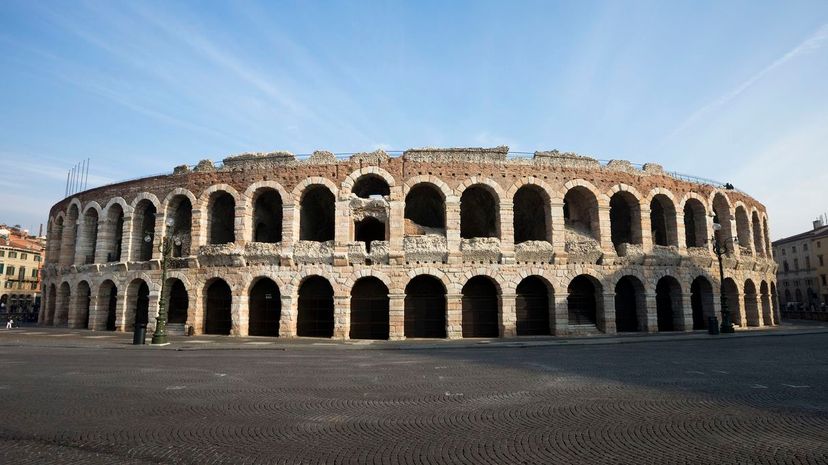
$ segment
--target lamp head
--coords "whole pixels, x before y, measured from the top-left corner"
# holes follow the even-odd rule
[[[168,218],[167,218],[165,222],[168,227],[172,227],[174,224],[174,218],[170,217]]]
[[[720,231],[722,228],[721,224],[714,222],[712,226],[714,231]]]
[[[152,240],[152,236],[150,234],[146,234],[143,239],[145,242],[150,243]]]

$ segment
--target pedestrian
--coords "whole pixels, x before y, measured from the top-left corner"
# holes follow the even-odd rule
[[[13,318],[9,318],[9,319],[6,325],[6,329],[12,329],[13,327],[14,321],[13,323]]]

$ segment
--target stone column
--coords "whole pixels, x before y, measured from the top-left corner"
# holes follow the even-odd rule
[[[234,215],[234,242],[242,246],[246,243],[252,241],[252,229],[251,223],[248,219],[250,214],[242,199],[241,199],[235,204]]]
[[[350,296],[346,295],[334,295],[334,328],[333,339],[349,339],[350,325]]]
[[[569,334],[568,315],[568,304],[567,293],[563,290],[554,295],[554,313],[550,323],[553,336],[565,336]]]
[[[203,334],[204,328],[204,307],[203,288],[196,284],[190,293],[188,304],[188,316],[187,321],[189,326],[193,328],[193,333],[197,335]]]
[[[757,319],[756,320],[756,326],[760,327],[764,326],[764,315],[763,308],[761,300],[761,294],[757,292],[754,295],[755,302],[754,305],[755,306]]]
[[[126,320],[127,306],[127,286],[125,286],[121,290],[120,288],[116,296],[116,323],[115,321],[116,331],[125,332],[129,330],[128,323]]]
[[[674,325],[677,330],[686,331],[693,331],[693,321],[691,295],[688,291],[682,294],[680,301],[681,305],[674,314]]]
[[[236,336],[248,336],[249,332],[249,300],[246,295],[240,295],[232,294],[231,312],[232,324],[231,331],[231,335]]]
[[[159,210],[156,215],[153,235],[152,250],[152,254],[151,256],[152,260],[161,260],[162,256],[160,246],[166,233],[166,210]]]
[[[113,249],[114,233],[114,223],[108,220],[107,215],[102,215],[98,222],[98,226],[97,243],[95,249],[95,254],[94,263],[108,263],[108,253]]]
[[[403,241],[404,235],[404,202],[400,201],[391,201],[389,206],[388,213],[389,217],[387,226],[388,230],[389,250],[389,263],[392,265],[400,265],[404,264],[405,258]]]
[[[389,293],[389,340],[401,340],[405,339],[404,328],[404,307],[405,293]]]
[[[641,224],[641,230],[642,248],[645,254],[652,253],[653,247],[652,227],[651,218],[651,210],[649,205],[643,204],[640,206]]]
[[[282,210],[283,219],[282,222],[281,263],[282,266],[292,266],[293,262],[293,246],[298,237],[298,225],[296,225],[296,208],[294,204],[290,203],[283,203]],[[295,336],[295,323],[292,335]],[[280,329],[280,335],[282,334]]]
[[[605,292],[602,295],[601,309],[598,308],[597,323],[598,328],[606,334],[616,334],[616,323],[614,303],[615,303],[615,292]]]
[[[159,312],[159,304],[160,290],[154,290],[151,289],[148,296],[148,318],[146,334],[148,340],[154,333]]]
[[[280,320],[279,325],[279,337],[292,338],[296,337],[297,309],[295,303],[297,301],[288,295],[282,294],[280,298],[281,300]]]
[[[68,315],[67,328],[78,329],[82,328],[83,323],[81,320],[79,313],[81,301],[77,287],[75,288],[71,294],[68,304]]]
[[[206,229],[206,218],[203,214],[201,209],[193,205],[191,221],[191,246],[190,255],[197,255],[200,247],[206,245],[208,232]]]
[[[604,255],[604,260],[611,259],[617,255],[615,249],[613,242],[612,244],[611,229],[610,210],[609,206],[598,206],[599,227],[600,239],[599,238],[600,245]]]
[[[75,251],[75,245],[77,229],[78,227],[77,220],[70,220],[67,218],[64,225],[61,241],[59,264],[62,266],[69,266],[74,263]]]
[[[104,330],[106,325],[107,313],[108,308],[101,308],[101,304],[97,290],[90,289],[89,318],[89,329],[98,331],[99,330]]]
[[[499,206],[500,216],[499,215],[500,229],[500,238],[501,264],[515,264],[514,225],[514,207],[512,202],[502,201]]]
[[[462,294],[458,293],[446,293],[447,329],[446,333],[448,339],[458,339],[462,338]]]
[[[645,292],[645,298],[647,313],[647,332],[654,333],[658,332],[657,302],[655,292]]]
[[[565,264],[568,255],[565,246],[566,245],[565,222],[563,211],[563,202],[559,202],[551,201],[550,206],[551,210],[550,217],[552,236],[552,241],[555,263],[560,264]]]
[[[500,314],[500,337],[514,337],[517,335],[516,324],[516,299],[517,295],[514,293],[501,293],[500,305],[501,309]]]
[[[335,227],[334,258],[333,260],[334,266],[344,266],[348,265],[347,252],[347,244],[351,239],[353,235],[352,230],[353,229],[350,205],[349,200],[339,200],[335,202]]]
[[[680,254],[685,255],[687,254],[686,232],[684,222],[684,216],[683,212],[677,211],[676,216],[676,230],[677,244]]]
[[[448,255],[448,263],[455,264],[462,262],[462,254],[460,250],[460,202],[458,197],[452,195],[447,197],[445,202],[446,212],[446,231]]]

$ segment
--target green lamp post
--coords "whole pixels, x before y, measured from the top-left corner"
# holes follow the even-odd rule
[[[174,244],[178,245],[180,239],[170,236],[174,222],[174,218],[167,218],[166,223],[166,231],[159,245],[159,249],[162,255],[161,262],[161,293],[159,299],[159,309],[154,333],[151,342],[154,345],[159,345],[168,344],[166,329],[168,311],[167,311],[165,300],[166,274],[170,257]]]
[[[720,333],[734,333],[735,331],[727,304],[727,299],[724,286],[723,256],[727,251],[724,243],[727,239],[721,242],[717,237],[716,233],[723,229],[720,223],[714,221],[713,226],[714,233],[712,238],[714,250],[717,256],[718,260],[720,275],[720,289],[721,311],[722,319],[720,329]],[[728,238],[734,245],[738,243],[738,238]]]

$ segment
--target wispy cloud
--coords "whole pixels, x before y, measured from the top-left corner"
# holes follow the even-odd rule
[[[795,58],[812,53],[828,45],[828,24],[824,24],[814,34],[763,69],[751,76],[736,87],[713,101],[701,107],[690,115],[667,136],[668,139],[682,132],[699,120],[705,115],[735,99],[759,81],[772,72]]]

